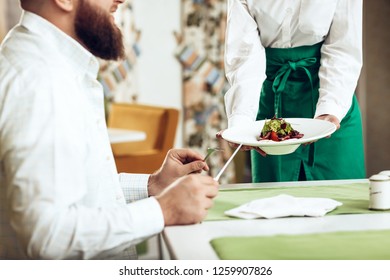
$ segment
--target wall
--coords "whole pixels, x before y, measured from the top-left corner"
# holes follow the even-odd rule
[[[0,0],[6,3],[5,5],[7,9],[7,16],[6,14],[7,21],[7,25],[8,29],[12,28],[14,25],[18,23],[21,11],[20,4],[19,0]]]
[[[3,39],[6,34],[8,27],[7,29],[6,23],[7,25],[6,18],[3,13],[6,9],[6,4],[7,4],[4,0],[0,0],[0,34],[0,42]]]
[[[390,169],[390,150],[389,146],[390,132],[390,115],[389,111],[390,105],[390,92],[389,88],[390,74],[390,47],[390,33],[388,29],[390,22],[390,0],[376,0],[374,1],[364,1],[364,15],[365,25],[364,50],[365,50],[363,79],[364,79],[366,98],[366,138],[367,160],[367,168],[368,176],[385,169]]]
[[[140,44],[141,54],[138,61],[139,85],[139,103],[143,103],[162,106],[168,106],[180,109],[181,113],[180,122],[177,133],[175,146],[179,147],[183,146],[182,133],[182,91],[181,66],[174,55],[177,45],[173,32],[180,31],[180,0],[133,0],[134,8],[136,15],[136,22],[137,28],[141,30],[141,37]]]
[[[18,23],[20,16],[21,11],[20,4],[19,0],[0,0],[0,42],[1,42],[4,36],[5,36],[9,29],[11,29],[14,25]]]

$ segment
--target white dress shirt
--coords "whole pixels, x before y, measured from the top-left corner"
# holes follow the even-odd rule
[[[261,87],[266,77],[265,73],[266,61],[264,48],[290,48],[307,45],[312,45],[324,41],[321,51],[321,64],[319,72],[320,84],[319,92],[320,96],[316,108],[315,117],[324,114],[333,114],[341,121],[349,110],[362,65],[362,0],[228,0],[228,13],[225,49],[225,67],[226,75],[231,87],[225,96],[225,102],[229,127],[251,123],[256,119],[258,108]]]
[[[97,59],[78,43],[44,19],[34,14],[25,12],[20,23],[7,36],[0,49],[0,237],[0,259],[36,258],[65,259],[87,259],[124,258],[124,250],[146,238],[158,233],[163,229],[164,221],[160,206],[155,198],[148,198],[147,185],[148,175],[117,174],[116,168],[110,145],[105,121],[102,88],[96,79],[99,67]]]

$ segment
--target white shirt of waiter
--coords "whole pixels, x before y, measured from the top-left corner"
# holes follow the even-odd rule
[[[148,198],[147,187],[148,175],[117,174],[105,124],[102,86],[97,82],[98,61],[78,43],[44,19],[34,14],[25,12],[19,25],[12,30],[3,43],[0,50],[0,227],[0,259],[39,258],[62,259],[86,259],[125,258],[124,249],[162,230],[164,225],[162,212],[156,198]],[[141,198],[146,198],[132,203],[128,202]]]
[[[290,48],[314,44],[324,41],[321,51],[321,64],[319,72],[320,84],[319,92],[320,96],[316,108],[315,117],[324,114],[334,115],[341,121],[350,108],[354,91],[356,87],[362,64],[362,0],[228,0],[228,19],[226,36],[225,65],[226,75],[231,87],[225,96],[225,101],[229,127],[251,123],[256,119],[261,88],[265,77],[266,60],[264,48]]]

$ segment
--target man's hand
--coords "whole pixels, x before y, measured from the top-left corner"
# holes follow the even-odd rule
[[[181,225],[199,223],[206,217],[208,209],[212,207],[213,203],[212,199],[218,194],[218,183],[212,177],[196,174],[190,174],[192,175],[185,176],[177,180],[167,188],[159,195],[156,198],[160,204],[164,218],[165,226],[174,225]]]
[[[150,176],[148,185],[148,189],[149,195],[157,195],[165,188],[177,179],[183,176],[193,173],[201,173],[203,170],[208,171],[209,169],[208,165],[203,161],[203,157],[199,154],[189,149],[173,149],[168,152],[164,161],[160,169]]]

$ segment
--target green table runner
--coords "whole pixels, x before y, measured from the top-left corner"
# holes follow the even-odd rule
[[[216,238],[210,242],[220,259],[247,259],[251,260],[258,259],[281,259],[285,260],[294,259],[298,260],[343,259],[353,260],[358,259],[390,259],[390,230],[378,230],[374,231],[359,231],[293,235],[258,236],[250,237],[228,237]],[[209,211],[206,221],[218,220],[235,219],[224,215],[224,211],[231,209],[255,199],[270,197],[282,194],[287,194],[298,197],[321,197],[334,199],[344,204],[326,215],[346,214],[380,213],[389,211],[373,211],[368,209],[369,187],[368,183],[349,184],[322,186],[284,187],[266,188],[252,188],[233,190],[221,190],[216,199],[213,207]]]
[[[220,259],[249,260],[349,260],[390,260],[390,230],[377,230],[379,231],[336,232],[328,233],[297,235],[282,235],[258,237],[225,237],[212,240],[211,244],[216,252]]]
[[[291,187],[259,188],[253,188],[230,190],[221,190],[214,201],[214,206],[210,209],[206,218],[206,221],[236,219],[231,217],[225,216],[224,211],[237,207],[252,200],[261,198],[272,197],[281,194],[287,194],[298,197],[317,197],[330,198],[338,201],[344,204],[326,215],[345,214],[379,213],[378,211],[368,210],[369,187],[368,183],[354,183],[352,184],[348,184],[325,186],[313,186]],[[389,212],[390,210],[385,211],[379,211],[382,212]]]

